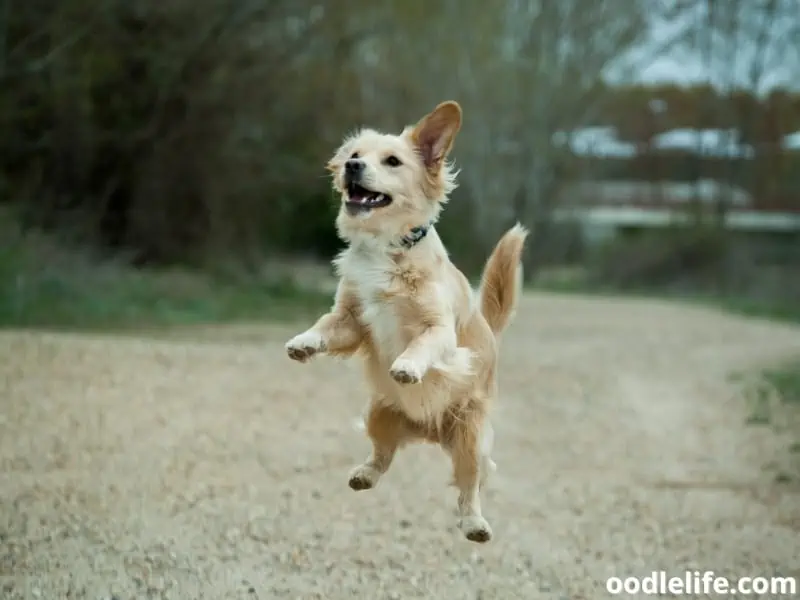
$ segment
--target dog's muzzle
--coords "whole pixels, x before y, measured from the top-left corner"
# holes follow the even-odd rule
[[[355,184],[359,183],[362,181],[365,168],[365,162],[359,159],[350,159],[345,162],[344,180],[346,185]]]

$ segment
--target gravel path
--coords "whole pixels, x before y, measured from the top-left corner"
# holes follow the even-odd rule
[[[770,467],[786,450],[787,442],[768,428],[745,425],[748,404],[728,373],[800,352],[800,328],[732,317],[700,308],[658,302],[529,295],[503,341],[500,378],[501,397],[494,416],[498,470],[484,495],[485,512],[496,538],[484,547],[466,542],[455,528],[455,490],[447,486],[450,465],[439,449],[423,445],[403,451],[377,490],[356,494],[347,487],[347,472],[368,452],[368,440],[351,426],[366,401],[358,364],[319,359],[308,365],[293,364],[283,354],[283,341],[305,325],[204,328],[161,339],[6,332],[0,338],[0,598],[85,599],[181,598],[192,599],[469,599],[606,598],[606,577],[711,569],[726,576],[800,574],[800,491],[796,483],[778,482]]]

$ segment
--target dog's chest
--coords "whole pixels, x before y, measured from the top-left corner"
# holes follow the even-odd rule
[[[398,267],[389,257],[382,255],[364,255],[354,254],[342,265],[347,277],[354,285],[356,293],[362,306],[361,321],[369,330],[377,350],[384,361],[392,362],[405,348],[404,330],[400,317],[398,308],[406,299],[401,286],[398,283]]]

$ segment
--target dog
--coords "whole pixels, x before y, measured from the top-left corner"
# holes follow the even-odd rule
[[[389,468],[398,449],[411,442],[425,441],[439,444],[453,461],[453,484],[458,488],[459,529],[468,540],[482,543],[492,539],[492,529],[482,513],[479,492],[495,465],[490,457],[493,435],[488,412],[497,395],[498,338],[513,316],[521,286],[521,256],[528,231],[518,223],[502,236],[485,265],[478,292],[474,292],[465,276],[455,267],[434,227],[450,192],[456,187],[456,173],[448,157],[463,119],[460,104],[448,100],[397,136],[366,128],[346,138],[326,166],[342,204],[335,222],[338,234],[348,246],[333,262],[339,281],[331,311],[319,318],[311,328],[286,342],[288,357],[304,363],[317,354],[345,357],[362,354],[370,396],[363,423],[374,448],[369,458],[350,473],[349,486],[354,490],[372,489]]]

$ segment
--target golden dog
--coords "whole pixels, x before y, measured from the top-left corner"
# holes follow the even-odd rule
[[[408,127],[398,136],[365,129],[346,139],[326,166],[333,176],[333,188],[341,194],[341,206],[336,222],[338,233],[349,246],[333,261],[340,279],[332,309],[307,330],[291,339],[285,346],[290,358],[303,362],[320,353],[338,356],[363,355],[371,395],[364,423],[374,448],[369,459],[350,473],[349,486],[355,490],[371,489],[388,469],[397,450],[410,441],[438,442],[452,458],[461,530],[470,541],[487,542],[493,533],[481,510],[479,491],[494,463],[490,457],[493,435],[487,412],[497,395],[498,334],[506,327],[514,311],[520,287],[520,259],[527,232],[518,223],[503,236],[487,261],[478,293],[474,293],[464,275],[454,266],[433,226],[455,184],[455,173],[447,159],[462,120],[462,110],[455,101],[443,102],[414,126]]]

